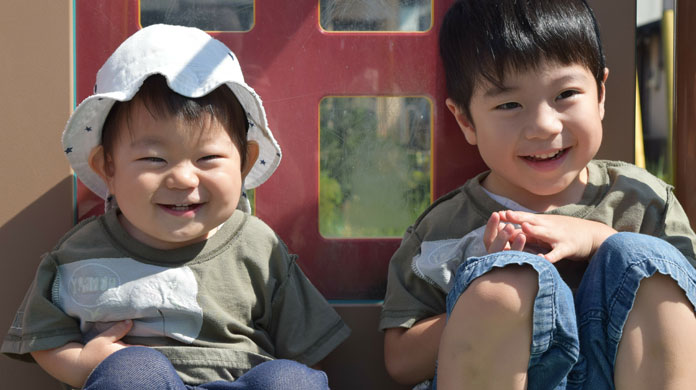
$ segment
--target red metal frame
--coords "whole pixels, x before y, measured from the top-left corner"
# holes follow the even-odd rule
[[[230,47],[240,58],[247,82],[257,91],[264,101],[270,125],[284,153],[283,161],[271,179],[255,191],[257,215],[272,227],[300,257],[300,264],[307,275],[328,299],[382,299],[385,290],[388,261],[400,242],[399,238],[375,239],[328,239],[321,236],[318,229],[319,133],[318,129],[319,103],[323,97],[347,95],[407,96],[424,95],[433,100],[432,184],[434,199],[462,184],[467,179],[485,168],[475,148],[466,143],[444,103],[446,96],[444,76],[438,54],[437,36],[441,18],[451,2],[433,0],[433,29],[423,33],[339,33],[322,31],[318,22],[318,0],[296,0],[292,1],[256,1],[255,26],[247,33],[210,33]],[[77,99],[81,101],[91,93],[96,72],[112,51],[128,36],[138,29],[138,0],[76,0]],[[81,218],[101,211],[101,202],[80,185],[78,191],[78,211]]]

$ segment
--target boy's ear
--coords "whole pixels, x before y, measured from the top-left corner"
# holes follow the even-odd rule
[[[609,69],[605,67],[604,72],[603,79],[601,85],[601,89],[599,92],[599,110],[600,118],[603,119],[605,113],[606,91],[606,83],[609,73]]]
[[[472,145],[477,145],[476,132],[472,122],[467,115],[451,98],[447,98],[446,103],[447,107],[454,116],[468,143]]]
[[[245,178],[251,170],[259,156],[259,146],[257,142],[252,140],[247,141],[246,159],[243,163],[242,170],[242,178]]]

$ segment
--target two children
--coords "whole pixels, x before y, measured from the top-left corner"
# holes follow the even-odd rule
[[[468,141],[477,146],[490,169],[434,203],[409,230],[391,262],[382,319],[387,367],[399,381],[414,383],[438,376],[435,385],[442,389],[465,387],[519,389],[690,388],[696,381],[687,362],[696,345],[694,249],[696,238],[670,187],[629,164],[593,160],[601,141],[607,73],[594,17],[583,0],[488,1],[461,0],[449,11],[441,31],[441,49],[450,97],[447,103]],[[65,151],[79,178],[91,189],[111,201],[106,215],[79,224],[46,256],[2,346],[2,352],[22,358],[30,354],[45,370],[69,385],[90,389],[177,388],[327,388],[325,375],[287,358],[313,366],[346,337],[349,330],[302,274],[286,247],[263,222],[236,209],[247,209],[242,190],[260,185],[279,164],[280,151],[267,126],[261,101],[244,82],[234,54],[203,32],[182,27],[150,26],[133,35],[110,58],[99,73],[95,93],[74,112],[64,135]],[[574,297],[558,269],[571,262],[587,268]]]
[[[460,188],[438,199],[407,231],[401,245],[391,260],[380,328],[385,330],[385,360],[390,374],[402,383],[416,383],[433,378],[432,389],[687,389],[696,385],[696,373],[687,365],[696,350],[696,271],[696,237],[670,186],[630,164],[593,160],[601,143],[607,75],[597,25],[589,6],[582,0],[462,0],[455,3],[445,17],[440,34],[440,49],[445,69],[449,96],[447,103],[468,142],[476,146],[490,170],[471,179]],[[565,280],[571,280],[574,272],[583,276],[574,296]]]
[[[143,29],[124,41],[98,72],[94,94],[81,103],[69,120],[63,138],[66,155],[81,182],[108,201],[107,214],[78,224],[43,258],[33,283],[2,346],[3,353],[28,360],[30,354],[47,373],[76,388],[94,389],[212,388],[216,389],[329,389],[325,373],[311,369],[348,336],[350,330],[303,274],[286,247],[267,225],[249,214],[244,189],[259,186],[275,171],[282,154],[268,127],[261,100],[244,81],[238,60],[226,46],[198,29],[157,24]]]

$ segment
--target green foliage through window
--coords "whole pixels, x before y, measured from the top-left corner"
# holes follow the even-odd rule
[[[431,102],[425,97],[330,97],[322,100],[320,107],[320,178],[319,201],[319,230],[324,237],[398,237],[431,202],[430,179]]]

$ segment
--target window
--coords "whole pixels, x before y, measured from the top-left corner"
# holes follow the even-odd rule
[[[432,25],[432,0],[320,0],[320,23],[322,28],[327,31],[359,31],[363,32],[370,31],[375,32],[379,31],[402,32],[423,32],[429,30]]]
[[[319,233],[325,237],[400,237],[404,231],[431,202],[430,171],[431,101],[424,97],[327,97],[320,102],[320,166],[319,189]]]
[[[235,31],[242,32],[251,30],[254,24],[254,0],[140,0],[140,10],[141,26],[146,26],[159,23],[173,24],[200,28],[207,31]]]

